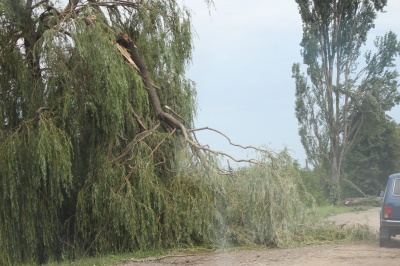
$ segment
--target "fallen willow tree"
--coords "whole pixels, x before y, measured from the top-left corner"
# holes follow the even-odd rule
[[[183,76],[192,52],[190,13],[171,0],[137,1],[69,1],[66,7],[56,7],[51,1],[5,0],[0,3],[0,265],[34,264],[108,253],[209,243],[220,244],[241,244],[251,242],[261,244],[278,245],[289,239],[302,215],[295,168],[288,158],[262,151],[259,160],[250,160],[254,165],[230,175],[222,175],[215,155],[226,156],[238,161],[228,154],[216,151],[196,140],[193,124],[196,108],[195,90],[192,82]]]

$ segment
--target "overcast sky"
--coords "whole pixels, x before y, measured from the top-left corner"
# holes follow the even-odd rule
[[[295,94],[294,81],[291,77],[291,68],[293,63],[302,61],[299,44],[302,36],[302,24],[295,0],[214,0],[215,6],[208,10],[206,4],[198,0],[185,0],[186,5],[193,11],[193,25],[197,33],[194,41],[195,47],[192,64],[187,74],[197,85],[199,111],[197,118],[196,127],[211,127],[219,130],[231,138],[232,142],[243,145],[262,146],[277,152],[286,147],[290,150],[291,156],[303,165],[306,157],[298,135],[298,125],[294,110]],[[369,34],[369,42],[391,30],[400,38],[400,0],[389,0],[385,13],[380,13],[376,22],[376,28]],[[212,132],[197,134],[201,144],[209,144],[211,148],[227,152],[239,159],[254,157],[251,153],[230,146],[225,139]],[[400,123],[400,109],[398,107],[389,114]]]

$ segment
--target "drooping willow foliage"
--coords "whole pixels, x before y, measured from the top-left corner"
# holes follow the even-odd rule
[[[115,43],[116,35],[127,34],[133,40],[150,73],[162,106],[167,105],[178,114],[188,128],[192,127],[196,108],[196,95],[193,83],[183,75],[192,53],[190,13],[172,0],[132,1],[109,1],[106,7],[100,1],[70,1],[80,3],[67,10],[51,5],[50,1],[6,0],[0,2],[0,265],[37,264],[52,260],[72,259],[81,256],[205,243],[244,243],[239,238],[258,243],[279,242],[283,231],[290,232],[293,224],[302,214],[294,172],[286,172],[287,167],[274,166],[269,163],[246,170],[234,178],[220,175],[202,166],[177,132],[154,115],[141,75],[121,54]],[[245,232],[251,232],[245,239]]]

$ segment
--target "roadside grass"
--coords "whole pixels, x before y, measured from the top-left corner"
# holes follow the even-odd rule
[[[355,206],[335,205],[327,205],[323,206],[317,206],[310,210],[311,215],[316,216],[314,217],[326,218],[334,215],[351,212],[361,211],[365,211],[370,209],[374,207],[375,206]]]
[[[291,243],[281,248],[287,248],[311,246],[326,244],[337,244],[375,241],[377,241],[377,235],[368,225],[361,225],[343,226],[335,224],[325,219],[331,216],[343,213],[368,210],[374,206],[352,206],[328,205],[311,208],[309,219],[301,226],[301,230],[296,231]],[[221,248],[216,248],[209,246],[205,246],[181,248],[177,248],[170,250],[137,251],[130,253],[103,255],[105,256],[78,259],[74,261],[56,262],[47,263],[45,266],[106,266],[122,264],[128,262],[150,261],[163,256],[174,256],[173,254],[187,255],[190,254],[209,254],[217,252],[223,252],[235,250],[250,250],[268,248],[267,246],[253,245],[240,246]]]
[[[377,240],[377,234],[371,227],[365,224],[347,225],[338,225],[333,222],[326,219],[332,216],[344,213],[361,211],[365,211],[375,207],[366,205],[360,206],[330,205],[323,206],[318,206],[311,209],[306,223],[302,226],[300,231],[296,233],[296,238],[292,245],[288,245],[288,247],[313,245],[360,242],[375,241]]]
[[[240,250],[248,250],[269,249],[264,245],[251,245],[247,246],[239,246],[228,248],[220,248],[214,249],[207,247],[179,248],[170,250],[156,250],[143,252],[139,251],[121,254],[111,254],[98,257],[94,257],[78,259],[74,261],[56,262],[47,263],[45,266],[111,266],[120,265],[131,262],[148,262],[155,261],[164,257],[169,257],[219,253]],[[303,227],[302,231],[297,232],[297,238],[291,243],[281,248],[296,248],[308,246],[314,246],[328,244],[340,244],[377,241],[377,234],[373,232],[369,226],[365,225],[346,226],[342,227],[326,222],[321,221],[314,224],[309,224]]]
[[[326,244],[342,244],[347,243],[366,242],[377,241],[377,233],[369,226],[365,224],[347,225],[337,225],[330,221],[323,219],[313,221],[312,223],[311,221],[304,225],[300,231],[296,233],[295,241],[294,241],[286,246],[284,246],[288,248],[295,247],[310,246]]]

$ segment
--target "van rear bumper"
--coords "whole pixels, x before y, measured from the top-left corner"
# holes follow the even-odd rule
[[[399,227],[400,229],[400,220],[382,220],[381,218],[380,223],[381,228],[382,226],[389,227]]]
[[[380,222],[380,226],[379,235],[380,239],[390,239],[391,235],[392,236],[400,235],[400,220],[382,220],[381,218]]]

